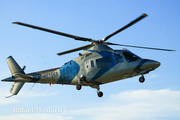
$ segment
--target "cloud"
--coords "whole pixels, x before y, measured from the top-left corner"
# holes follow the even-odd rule
[[[53,118],[53,120],[59,119],[66,120],[78,119],[83,120],[83,119],[90,120],[108,119],[117,120],[121,119],[126,120],[142,120],[146,119],[151,120],[166,119],[180,119],[180,91],[170,90],[171,89],[150,90],[143,89],[141,90],[135,90],[123,91],[117,94],[113,95],[110,96],[108,100],[103,99],[105,98],[100,98],[101,103],[97,102],[95,104],[91,103],[91,100],[86,100],[88,101],[87,106],[83,108],[74,109],[74,110],[70,109],[70,112],[65,114],[63,113],[50,113],[46,114],[42,113],[13,113],[13,115],[5,116],[0,116],[0,119],[4,119],[8,120],[12,119],[17,120],[21,118],[22,119],[30,120],[31,119],[44,119],[44,120]],[[53,95],[57,93],[49,93],[45,92],[41,94],[48,95]],[[39,92],[36,96],[34,97],[38,96]]]
[[[102,106],[100,106],[89,108],[81,109],[74,111],[74,114],[79,115],[81,115],[85,113],[89,115],[89,119],[97,120],[102,119],[110,119],[117,120],[121,119],[126,120],[132,119],[134,120],[155,119],[160,119],[169,118],[173,119],[176,118],[180,119],[180,91],[174,91],[167,89],[163,89],[161,90],[140,90],[132,91],[134,90],[129,91],[125,91],[121,92],[118,94],[110,96],[110,100],[106,101]]]
[[[0,119],[3,120],[13,120],[11,119],[16,120],[51,120],[49,119],[58,120],[70,120],[74,117],[64,117],[60,115],[54,114],[17,114],[19,115],[4,116],[0,116]]]
[[[9,91],[7,91],[7,88],[0,88],[0,92],[1,90],[0,95],[0,105],[9,104],[11,104],[19,102],[17,99],[13,98],[9,99],[10,98],[6,98],[6,96],[10,95]],[[5,91],[5,92],[4,93],[4,91]]]
[[[21,97],[39,97],[52,96],[57,96],[59,93],[56,91],[53,92],[49,91],[40,91],[42,92],[34,91],[21,91],[21,94],[18,95]],[[28,94],[27,95],[27,93],[28,93]]]
[[[8,99],[4,97],[6,96],[0,96],[1,98],[0,99],[0,103],[1,105],[6,104],[11,104],[19,102],[17,99]]]
[[[159,76],[156,74],[150,74],[149,76],[149,74],[145,77],[149,79],[152,78],[157,78]]]
[[[4,88],[0,88],[0,105],[10,104],[17,103],[21,101],[20,99],[22,98],[33,97],[40,97],[53,96],[57,96],[59,94],[58,91],[52,91],[54,92],[47,91],[43,91],[39,92],[35,91],[23,91],[21,90],[19,94],[18,92],[18,97],[16,97],[16,95],[9,98],[7,98],[5,97],[11,95],[11,94],[7,88],[3,87]]]

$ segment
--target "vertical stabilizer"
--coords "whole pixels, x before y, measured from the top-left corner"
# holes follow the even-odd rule
[[[6,60],[12,74],[12,76],[16,76],[18,73],[25,74],[23,70],[22,68],[21,70],[21,68],[13,58],[12,56],[9,56]],[[11,94],[12,92],[12,95],[7,97],[7,98],[13,96],[13,95],[17,95],[20,90],[23,86],[25,82],[14,82],[14,83],[11,88],[10,91]]]
[[[12,56],[9,56],[6,60],[11,72],[14,77],[16,73],[23,73],[24,75],[24,72],[21,68],[13,58]]]

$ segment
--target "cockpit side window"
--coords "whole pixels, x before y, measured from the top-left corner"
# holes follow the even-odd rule
[[[126,51],[127,52],[123,52],[123,54],[127,62],[133,62],[141,58],[136,55],[130,52]]]
[[[123,62],[123,57],[119,54],[115,54],[116,62],[119,63]]]

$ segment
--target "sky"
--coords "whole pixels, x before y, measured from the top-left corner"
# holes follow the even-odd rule
[[[17,96],[14,96],[8,99],[4,97],[10,95],[9,91],[13,83],[9,82],[0,82],[0,120],[23,120],[40,119],[47,120],[51,119],[58,120],[73,120],[77,119],[82,120],[86,119],[89,120],[110,119],[117,120],[121,119],[126,120],[167,120],[171,119],[176,120],[180,120],[180,78],[179,73],[180,63],[179,65],[180,57],[180,23],[180,1],[178,0],[118,0],[85,0],[65,0],[30,0],[2,0],[0,6],[0,56],[0,80],[11,76],[9,68],[6,62],[8,56],[12,55],[21,67],[26,66],[25,72],[28,73],[62,66],[66,62],[77,57],[80,51],[57,57],[57,53],[85,45],[90,44],[87,42],[77,41],[69,38],[29,28],[13,24],[12,23],[17,21],[39,26],[71,34],[97,40],[101,39],[127,24],[144,13],[146,13],[148,16],[134,25],[109,39],[108,41],[113,43],[134,45],[172,49],[177,51],[171,52],[149,50],[133,48],[126,48],[143,58],[152,59],[161,62],[161,66],[145,76],[146,80],[144,83],[139,83],[138,78],[140,77],[135,77],[102,85],[100,87],[104,94],[102,98],[99,98],[96,93],[96,90],[89,87],[84,87],[78,92],[74,86],[66,85],[52,85],[51,87],[47,84],[37,84],[31,89],[33,83],[26,83]],[[123,47],[117,46],[109,46],[117,50],[123,49]]]

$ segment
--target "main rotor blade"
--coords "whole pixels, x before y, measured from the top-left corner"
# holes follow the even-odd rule
[[[89,44],[87,45],[73,49],[66,51],[58,53],[56,54],[60,56],[61,55],[63,55],[69,53],[74,52],[85,49],[93,45],[91,44]]]
[[[124,46],[129,47],[139,48],[148,49],[156,50],[169,51],[176,51],[174,50],[167,49],[155,48],[148,47],[134,46],[128,45],[118,44],[107,42],[105,42],[105,44],[112,45]]]
[[[72,38],[76,40],[84,41],[95,42],[95,41],[89,38],[86,38],[73,35],[61,32],[48,29],[36,26],[24,23],[20,22],[13,22],[13,24],[16,24],[24,26],[29,27],[40,30],[52,33],[59,35],[61,35],[67,37]]]
[[[126,29],[136,23],[148,15],[144,13],[144,14],[139,17],[133,21],[121,28],[113,33],[109,35],[104,38],[103,37],[103,41],[106,41],[111,37]]]

